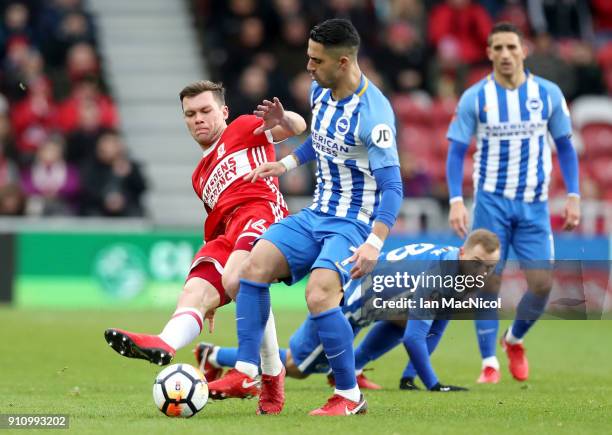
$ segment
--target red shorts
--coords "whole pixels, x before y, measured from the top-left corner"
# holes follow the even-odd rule
[[[225,233],[205,243],[195,255],[186,281],[193,277],[198,277],[204,279],[213,285],[219,293],[221,307],[232,300],[227,296],[222,285],[222,276],[225,265],[231,253],[236,250],[250,251],[255,240],[265,232],[270,225],[286,216],[286,212],[273,202],[261,201],[239,207],[233,214],[226,226]]]

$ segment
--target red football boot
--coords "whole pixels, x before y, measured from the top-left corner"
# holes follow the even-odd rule
[[[259,394],[259,380],[255,380],[249,376],[235,369],[230,369],[223,377],[208,384],[210,397],[216,400],[221,400],[229,398],[250,398]]]
[[[347,416],[359,414],[365,414],[367,411],[367,403],[363,395],[360,396],[359,402],[352,401],[338,394],[334,394],[327,402],[326,404],[321,407],[310,412],[309,415],[316,416]]]
[[[271,414],[278,414],[282,411],[285,401],[284,384],[286,372],[284,366],[277,376],[262,374],[261,381],[261,389],[257,412],[258,415]]]
[[[521,381],[527,380],[529,373],[528,361],[525,355],[525,350],[522,343],[512,344],[508,343],[505,338],[507,334],[504,334],[500,340],[500,344],[507,355],[509,360],[509,369],[512,375],[516,380]]]
[[[498,384],[501,378],[501,374],[499,370],[493,367],[487,366],[483,368],[479,377],[477,380],[477,383],[482,384]]]
[[[377,390],[381,390],[383,388],[369,379],[362,373],[356,376],[357,386],[361,389]],[[335,387],[335,379],[332,373],[327,376],[328,380],[328,383],[330,386]]]
[[[110,328],[105,331],[105,338],[108,344],[117,352],[122,355],[127,357],[144,359],[150,362],[161,366],[169,364],[177,352],[157,335],[151,335],[134,333],[118,329]]]
[[[209,382],[219,379],[222,375],[223,371],[223,368],[213,366],[209,361],[209,357],[213,351],[214,345],[210,343],[201,342],[196,345],[193,351],[197,362],[198,366],[205,376],[206,380]]]

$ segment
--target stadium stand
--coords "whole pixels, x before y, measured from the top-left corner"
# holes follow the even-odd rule
[[[527,64],[533,73],[558,81],[570,103],[580,155],[585,218],[580,230],[588,234],[612,231],[612,119],[591,115],[612,113],[612,9],[606,0],[555,2],[539,0],[330,0],[230,0],[223,2],[208,0],[125,2],[114,0],[3,1],[0,40],[2,64],[0,111],[0,214],[49,213],[32,199],[40,194],[26,181],[34,163],[41,160],[36,151],[48,142],[60,142],[68,166],[79,167],[96,152],[98,137],[118,127],[131,156],[141,164],[149,189],[140,208],[155,225],[191,226],[200,224],[203,211],[191,191],[189,176],[198,154],[177,115],[176,93],[184,84],[202,76],[225,82],[232,117],[250,110],[264,96],[276,95],[288,106],[308,117],[309,76],[304,73],[309,27],[323,18],[333,16],[351,18],[363,37],[362,63],[365,73],[390,96],[396,112],[405,192],[410,210],[397,229],[446,229],[447,191],[443,173],[447,144],[444,134],[461,91],[490,72],[483,48],[491,23],[508,19],[524,31],[530,54]],[[294,208],[306,203],[314,182],[310,168],[303,168],[280,182]],[[551,201],[554,225],[560,221],[559,212],[564,190],[558,167],[554,165]],[[53,208],[53,213],[84,214],[82,187],[69,195],[68,206]],[[289,153],[296,141],[278,145],[279,158]],[[466,162],[464,191],[471,193],[469,177],[472,162]]]

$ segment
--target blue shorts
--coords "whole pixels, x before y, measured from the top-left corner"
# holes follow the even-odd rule
[[[512,247],[518,259],[523,267],[532,268],[543,268],[550,267],[554,258],[554,243],[547,201],[529,203],[522,201],[509,199],[489,192],[480,191],[476,193],[473,215],[473,222],[472,229],[487,229],[498,235],[501,245],[500,261],[495,271],[501,273],[508,257],[509,248]]]
[[[289,342],[292,358],[299,371],[304,374],[323,373],[328,373],[331,369],[323,348],[317,331],[315,322],[308,317],[298,329],[291,337]],[[359,333],[360,327],[351,324],[355,336]]]
[[[299,281],[313,269],[318,268],[330,269],[338,272],[343,286],[350,278],[346,272],[338,268],[335,263],[343,261],[352,255],[351,247],[356,248],[363,244],[371,230],[369,226],[357,220],[320,214],[307,208],[294,215],[288,217],[270,226],[260,238],[270,241],[281,251],[288,263],[292,276],[286,281],[289,285]]]

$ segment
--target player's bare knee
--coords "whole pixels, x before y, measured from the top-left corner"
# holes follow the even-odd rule
[[[222,277],[222,284],[225,291],[227,295],[234,300],[237,295],[239,287],[239,273],[235,272],[230,273],[224,273]]]
[[[338,305],[340,298],[339,292],[333,291],[324,287],[314,284],[316,285],[308,285],[306,291],[306,300],[310,313],[321,313]]]
[[[259,258],[254,255],[250,255],[245,262],[242,267],[239,276],[242,279],[246,279],[251,281],[260,282],[272,282],[273,278],[272,274],[272,270],[270,270],[270,266],[261,258]]]

